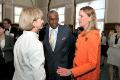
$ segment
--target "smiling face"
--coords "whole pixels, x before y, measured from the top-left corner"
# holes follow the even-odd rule
[[[85,30],[89,25],[89,21],[90,23],[91,19],[83,10],[80,10],[78,21],[79,19],[79,22],[80,26],[84,28]]]

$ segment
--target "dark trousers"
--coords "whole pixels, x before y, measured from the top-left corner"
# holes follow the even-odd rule
[[[12,80],[12,79],[14,72],[14,68],[13,61],[11,61],[9,62],[0,64],[0,80]]]

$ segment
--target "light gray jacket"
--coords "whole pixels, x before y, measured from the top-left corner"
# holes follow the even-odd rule
[[[108,58],[107,62],[110,64],[115,65],[120,67],[120,60],[119,62],[120,58],[120,37],[117,44],[113,44],[115,43],[115,36],[118,34],[114,33],[110,38],[110,40],[109,47],[107,52],[108,56]]]

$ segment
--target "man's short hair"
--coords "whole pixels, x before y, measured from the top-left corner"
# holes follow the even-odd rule
[[[11,25],[12,24],[10,19],[6,18],[2,21],[6,21]]]

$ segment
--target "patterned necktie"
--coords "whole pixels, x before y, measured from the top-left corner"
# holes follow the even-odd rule
[[[54,43],[55,41],[54,36],[55,38],[54,33],[54,29],[52,29],[50,33],[49,40],[51,46],[53,51],[54,51]]]

